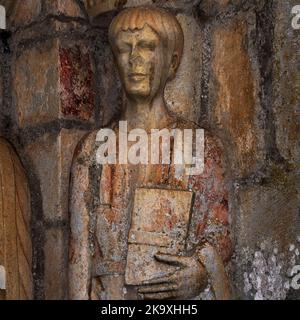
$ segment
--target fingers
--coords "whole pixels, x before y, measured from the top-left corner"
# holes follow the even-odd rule
[[[149,293],[157,293],[173,291],[178,290],[178,286],[177,284],[169,283],[165,283],[167,284],[154,285],[142,287],[138,289],[138,293],[144,294]]]
[[[169,255],[165,254],[161,254],[159,253],[155,255],[156,260],[163,263],[166,263],[173,266],[182,267],[186,265],[186,261],[185,257]]]
[[[172,299],[176,299],[177,297],[177,291],[171,291],[167,292],[153,293],[140,294],[140,297],[144,300],[159,300]]]
[[[170,275],[166,276],[153,279],[148,281],[144,281],[141,285],[150,285],[157,284],[172,283],[173,281],[172,275],[173,276],[175,272],[171,273]]]

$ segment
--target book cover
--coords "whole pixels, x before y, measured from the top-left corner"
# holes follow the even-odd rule
[[[162,189],[156,189],[138,188],[135,193],[134,204],[131,221],[131,226],[128,239],[128,251],[125,278],[126,285],[139,285],[146,281],[167,275],[174,271],[174,267],[157,261],[154,256],[158,253],[177,255],[184,252],[186,239],[188,232],[193,197],[193,193],[189,191]]]

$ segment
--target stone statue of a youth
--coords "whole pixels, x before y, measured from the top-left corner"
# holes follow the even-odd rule
[[[221,265],[229,259],[231,251],[228,217],[228,197],[222,167],[222,157],[219,145],[209,134],[205,135],[205,168],[203,174],[198,176],[186,176],[176,164],[137,165],[127,164],[107,164],[100,166],[96,161],[97,133],[93,132],[82,141],[77,149],[72,170],[70,209],[71,217],[70,262],[70,299],[187,299],[197,297],[205,287],[209,273],[199,249],[205,240],[215,249],[216,258],[212,264]],[[150,7],[138,7],[124,10],[113,21],[109,30],[109,39],[126,96],[125,110],[120,119],[128,121],[128,129],[141,128],[150,133],[151,129],[174,128],[183,129],[190,125],[176,117],[168,110],[164,98],[164,89],[168,80],[174,78],[182,57],[184,41],[183,32],[176,18],[165,10]],[[128,251],[128,235],[130,231],[134,198],[137,188],[143,188],[151,190],[156,188],[180,191],[188,190],[194,192],[194,200],[191,210],[190,225],[188,231],[186,251],[176,255],[158,253],[154,256],[158,263],[176,268],[166,276],[156,278],[132,288],[126,284],[125,278],[126,262]],[[164,199],[166,215],[170,210],[168,199]],[[225,277],[223,273],[218,281]]]

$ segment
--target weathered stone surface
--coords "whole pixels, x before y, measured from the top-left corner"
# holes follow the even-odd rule
[[[8,13],[9,16],[8,21],[8,27],[14,30],[21,27],[27,26],[45,16],[50,15],[63,15],[71,17],[79,17],[83,18],[85,17],[77,1],[73,0],[28,0],[24,1],[11,1],[12,5],[7,5],[5,1],[3,1],[5,6],[9,8]]]
[[[98,100],[99,105],[101,124],[104,126],[106,126],[121,113],[123,104],[123,95],[120,81],[119,81],[117,69],[115,67],[111,50],[106,42],[106,44],[101,41],[98,45],[100,49],[95,52],[96,74],[101,75],[97,84],[96,92],[102,92],[101,95],[98,95],[99,101]]]
[[[32,48],[23,52],[19,57],[15,57],[13,64],[12,75],[13,97],[17,110],[18,125],[22,127],[50,121],[59,117],[59,108],[60,104],[58,92],[57,91],[59,83],[58,64],[58,41],[54,40],[45,43],[41,46]]]
[[[241,2],[241,0],[201,0],[199,4],[198,8],[200,11],[200,15],[206,17],[215,16],[225,11],[229,6],[233,7],[239,5]]]
[[[67,287],[67,262],[68,258],[67,253],[67,247],[68,243],[67,234],[64,228],[58,228],[54,227],[46,230],[45,235],[46,242],[45,243],[45,285],[45,299],[49,300],[66,299]]]
[[[197,5],[200,1],[201,0],[141,0],[143,1],[137,0],[127,0],[125,6],[123,7],[131,7],[143,5],[154,5],[160,7],[188,10]]]
[[[260,115],[257,103],[257,98],[258,82],[253,71],[250,58],[245,48],[244,44],[247,40],[247,25],[245,21],[238,20],[225,25],[221,25],[214,30],[213,37],[213,55],[212,68],[215,87],[211,87],[211,96],[216,96],[212,112],[213,123],[226,134],[231,151],[228,153],[231,163],[231,168],[235,176],[243,176],[255,171],[263,164],[264,154],[263,146],[264,144],[263,135],[260,122]]]
[[[89,16],[93,18],[103,13],[114,10],[122,6],[126,1],[122,0],[106,0],[102,1],[92,0],[84,0],[84,3]]]
[[[276,240],[283,247],[287,246],[291,243],[296,241],[300,228],[300,221],[298,211],[298,205],[297,190],[295,185],[293,185],[292,177],[282,185],[279,185],[277,180],[272,186],[251,187],[238,190],[239,208],[238,218],[236,229],[239,247],[248,247],[255,248],[256,244],[268,239]]]
[[[45,299],[65,299],[67,296],[67,289],[66,285],[67,277],[67,245],[68,245],[66,228],[68,219],[69,179],[71,165],[75,148],[78,142],[85,133],[84,131],[73,129],[72,130],[62,129],[59,134],[53,133],[46,134],[29,145],[25,149],[25,154],[29,158],[33,165],[32,169],[36,172],[39,180],[42,195],[43,215],[43,219],[47,231],[45,236],[46,240],[44,251],[44,281]]]
[[[62,129],[58,135],[55,133],[50,133],[46,134],[29,145],[25,148],[25,152],[31,160],[38,175],[40,182],[41,190],[43,198],[43,211],[45,220],[54,221],[64,221],[68,219],[68,203],[69,173],[75,148],[78,142],[83,135],[85,131]]]
[[[50,0],[43,0],[44,4],[44,7],[47,14],[63,15],[71,17],[84,17],[84,15],[77,1],[75,0],[54,0],[56,1]]]
[[[75,151],[73,165],[71,170],[70,201],[69,205],[70,217],[70,236],[71,234],[69,252],[69,298],[71,299],[75,296],[79,299],[87,300],[89,298],[89,294],[85,285],[89,280],[91,276],[91,263],[88,258],[90,254],[90,250],[94,250],[92,244],[88,245],[89,241],[89,213],[84,201],[82,201],[82,195],[85,194],[88,199],[91,200],[91,194],[88,189],[89,183],[89,179],[88,168],[85,164],[87,157],[83,157],[78,164],[76,159],[83,150],[84,150],[87,156],[94,148],[93,144],[88,144],[82,142]],[[78,220],[72,217],[73,208],[78,208],[81,215]],[[84,191],[81,189],[79,184],[73,182],[75,179],[81,182],[85,187]],[[81,258],[80,268],[75,268],[71,266],[76,263]],[[83,250],[78,250],[79,248],[75,245],[79,240]],[[78,169],[74,172],[74,165],[78,165]],[[93,205],[93,201],[90,201],[90,205]],[[72,281],[75,277],[78,281]],[[96,132],[93,136],[96,137]],[[110,211],[108,207],[107,211]]]
[[[274,69],[274,85],[276,98],[274,106],[276,133],[276,138],[277,146],[281,155],[290,163],[299,169],[300,155],[299,141],[300,137],[300,105],[299,101],[300,97],[300,58],[299,51],[300,43],[299,30],[293,30],[291,23],[292,19],[291,8],[296,5],[299,5],[299,1],[294,0],[292,1],[276,1],[275,26],[275,30],[274,35],[275,39],[274,44],[275,60]]]
[[[38,19],[38,18],[42,11],[42,0],[28,0],[24,1],[14,1],[15,3],[11,13],[10,14],[8,21],[8,28],[10,28],[15,29],[15,28],[23,26],[28,25]]]
[[[241,248],[239,252],[240,260],[237,273],[241,277],[239,281],[236,281],[236,285],[240,287],[241,296],[243,299],[266,300],[299,300],[299,291],[295,285],[298,268],[300,261],[300,241],[291,242],[288,246],[283,247],[271,239],[268,239],[258,244],[258,245],[255,249],[247,247]]]
[[[88,49],[80,42],[69,44],[63,44],[58,40],[52,40],[24,51],[21,55],[14,58],[13,68],[12,72],[13,76],[13,97],[18,113],[17,117],[19,126],[23,127],[52,121],[61,118],[84,120],[92,120],[93,116],[94,102],[94,93],[93,84],[94,76],[93,67]]]
[[[106,0],[102,1],[92,0],[84,0],[85,6],[90,17],[94,18],[95,17],[109,11],[118,10],[124,8],[142,6],[154,6],[168,8],[179,9],[189,11],[194,7],[200,3],[200,0],[140,0]]]
[[[200,82],[201,84],[202,64],[201,58],[202,44],[202,32],[199,25],[195,19],[195,18],[181,14],[178,14],[177,18],[184,32],[184,50],[182,60],[175,79],[167,84],[165,92],[165,98],[170,109],[178,115],[193,122],[197,122],[198,121],[201,108],[201,89]]]
[[[60,70],[60,86],[59,90],[61,101],[61,113],[63,117],[73,118],[85,120],[89,120],[93,118],[94,104],[95,93],[94,92],[94,67],[91,61],[90,51],[80,43],[70,46],[60,46],[59,50]]]
[[[238,200],[235,231],[236,239],[236,260],[234,277],[238,295],[244,299],[271,300],[279,300],[286,299],[290,293],[296,298],[299,294],[290,288],[291,278],[289,272],[295,265],[300,263],[299,254],[299,235],[300,229],[299,206],[299,177],[284,172],[279,168],[274,167],[268,182],[261,186],[257,186],[241,187],[236,184],[236,196]]]

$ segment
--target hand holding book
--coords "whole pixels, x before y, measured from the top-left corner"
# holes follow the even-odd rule
[[[160,263],[163,263],[172,266],[176,268],[174,272],[167,276],[154,279],[144,282],[143,285],[139,286],[138,293],[140,298],[145,300],[152,299],[150,300],[167,299],[187,299],[195,297],[200,294],[207,284],[207,275],[205,269],[199,261],[197,254],[190,257],[161,254],[157,253],[154,258]]]
[[[214,247],[206,243],[198,246],[192,255],[188,256],[186,252],[186,238],[188,233],[190,217],[193,200],[192,192],[180,190],[154,189],[140,188],[136,190],[131,227],[128,238],[128,250],[125,277],[125,283],[136,288],[140,299],[189,299],[197,297],[205,287],[209,276],[216,299],[224,300],[230,298],[230,288],[222,260]]]

